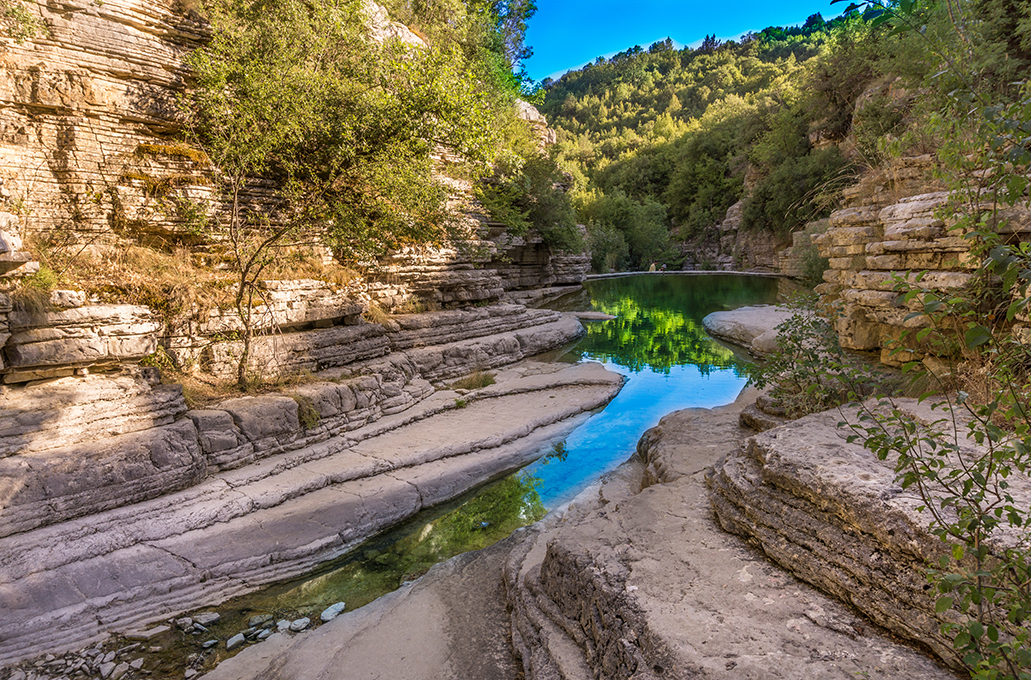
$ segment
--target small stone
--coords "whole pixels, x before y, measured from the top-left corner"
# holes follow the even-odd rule
[[[112,662],[116,655],[116,651],[109,651],[102,659],[101,663],[107,663]]]
[[[195,634],[204,633],[208,632],[208,628],[198,623],[194,623],[193,627],[193,631]]]
[[[101,664],[99,671],[102,677],[106,679],[110,677],[115,668],[115,664],[112,662],[105,662]]]
[[[220,620],[220,615],[216,612],[204,612],[196,614],[192,617],[195,623],[198,623],[204,626],[209,627],[219,622]]]
[[[310,619],[308,617],[304,617],[293,621],[289,624],[289,629],[293,632],[299,632],[303,630],[308,627],[310,623]]]
[[[218,644],[218,639],[213,639],[207,641],[202,644],[202,649],[210,649]]]
[[[233,636],[227,641],[226,646],[227,650],[232,650],[241,645],[245,643],[245,636],[241,633]]]
[[[195,676],[199,673],[198,672],[197,670],[191,668],[186,670],[184,675],[187,679]]]
[[[143,666],[144,662],[144,658],[138,658],[129,664],[131,668],[135,670],[139,670]]]
[[[193,628],[195,622],[189,617],[183,617],[176,620],[176,624],[180,629],[184,631],[188,631]]]
[[[249,620],[249,626],[253,628],[260,626],[272,620],[274,618],[270,615],[258,615],[252,616]]]
[[[26,675],[23,671],[17,670],[11,675],[9,680],[26,680]]]
[[[273,634],[272,630],[268,629],[264,629],[257,636],[257,640],[265,640]]]
[[[119,680],[128,672],[130,667],[128,663],[123,662],[117,665],[113,670],[110,677],[111,680]]]
[[[290,627],[290,621],[284,619],[277,621],[276,626],[279,632],[283,632],[287,631]]]
[[[160,625],[149,629],[130,631],[125,633],[125,637],[131,640],[149,640],[170,630],[170,627],[166,625]]]
[[[56,657],[52,654],[48,653],[44,658],[44,662],[49,662],[54,661]]]
[[[328,622],[340,615],[345,609],[345,602],[339,602],[332,605],[323,611],[320,617],[323,622]]]

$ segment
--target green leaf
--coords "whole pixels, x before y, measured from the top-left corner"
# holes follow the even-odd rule
[[[990,332],[982,326],[975,324],[968,328],[965,334],[965,343],[968,348],[975,348],[983,345],[989,342],[992,338]]]
[[[941,613],[953,608],[954,601],[952,597],[948,596],[942,596],[937,599],[935,605],[935,613]]]

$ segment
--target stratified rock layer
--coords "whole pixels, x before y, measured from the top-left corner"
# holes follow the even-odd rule
[[[925,567],[947,553],[948,546],[928,533],[929,516],[916,508],[924,503],[912,492],[905,492],[896,482],[891,462],[881,461],[859,444],[846,441],[849,431],[838,426],[841,421],[859,422],[855,408],[842,413],[835,410],[789,422],[749,439],[745,447],[720,461],[709,478],[712,504],[721,527],[755,541],[764,553],[802,579],[848,603],[894,633],[927,646],[947,662],[956,663],[950,639],[940,633],[940,624],[956,616],[955,612],[935,613],[936,594],[928,583]],[[897,406],[924,424],[944,418],[944,413],[912,400],[900,400]],[[1020,498],[1031,498],[1026,481],[1012,480],[1011,491]]]
[[[639,445],[645,489],[636,494],[633,482],[617,478],[594,489],[594,503],[582,495],[566,517],[550,526],[539,526],[512,553],[505,571],[512,612],[513,643],[528,679],[765,678],[955,678],[933,660],[895,642],[837,602],[797,580],[719,528],[712,518],[703,478],[707,465],[737,448],[748,433],[738,426],[739,405],[722,409],[694,409],[672,413],[645,434]]]
[[[55,464],[27,469],[24,476],[57,495],[47,502],[56,509],[76,502],[77,519],[52,518],[30,504],[43,501],[17,478],[5,486],[4,535],[0,540],[0,662],[82,646],[113,630],[122,631],[246,592],[266,583],[298,575],[422,509],[440,503],[539,456],[551,440],[568,432],[573,417],[604,405],[619,389],[623,380],[595,363],[568,367],[529,363],[501,372],[496,384],[462,396],[410,379],[412,405],[384,415],[392,384],[378,373],[304,387],[295,394],[232,399],[204,411],[190,411],[172,424],[102,440],[104,460],[91,460],[84,471],[58,469],[67,460],[61,448],[38,454]],[[131,455],[172,432],[183,442],[184,461],[151,452],[150,462],[196,475],[186,483],[157,475]],[[18,524],[30,516],[37,524]],[[138,489],[133,480],[151,485]]]

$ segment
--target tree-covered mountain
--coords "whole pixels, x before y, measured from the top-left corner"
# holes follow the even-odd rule
[[[556,159],[577,178],[575,197],[581,219],[587,224],[596,270],[639,268],[655,260],[677,261],[675,242],[701,235],[722,220],[728,207],[744,197],[743,228],[786,234],[831,211],[839,190],[864,169],[877,166],[891,155],[932,151],[956,133],[942,128],[943,114],[962,125],[961,103],[949,94],[961,89],[995,102],[1012,97],[1029,61],[1031,19],[1027,7],[1007,0],[979,0],[958,10],[941,3],[907,4],[905,19],[913,25],[877,22],[882,10],[864,12],[855,7],[830,22],[815,13],[800,27],[768,28],[722,44],[710,35],[698,49],[675,49],[670,40],[632,48],[546,83],[543,111],[558,132]]]

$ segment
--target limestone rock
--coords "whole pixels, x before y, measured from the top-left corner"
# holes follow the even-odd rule
[[[859,675],[888,678],[954,678],[953,674],[923,655],[883,635],[845,607],[797,580],[713,524],[701,472],[715,459],[738,446],[744,433],[737,428],[738,405],[715,410],[691,409],[669,415],[642,439],[638,449],[646,468],[639,493],[629,470],[581,495],[563,517],[528,529],[504,566],[514,646],[528,680],[561,677],[592,678],[768,678],[799,679]]]
[[[185,420],[174,424],[61,449],[9,456],[0,460],[0,474],[6,482],[0,489],[0,536],[5,536],[77,517],[148,500],[191,486],[205,477],[206,465],[196,439],[196,431],[191,421]]]
[[[187,410],[180,385],[158,385],[154,369],[144,369],[113,376],[90,375],[84,378],[64,378],[46,383],[0,389],[0,457],[32,454],[171,424]]]
[[[712,312],[701,320],[707,332],[716,337],[751,349],[758,354],[765,354],[777,351],[778,347],[776,340],[778,326],[788,321],[796,312],[785,307],[772,305],[759,305],[739,308],[731,311]]]
[[[3,349],[8,367],[2,379],[8,383],[37,378],[48,371],[138,360],[155,351],[162,325],[148,308],[130,305],[94,305],[47,312],[42,319],[34,319],[25,312],[14,310],[9,317],[11,335]]]
[[[711,503],[722,528],[750,539],[769,557],[804,580],[836,596],[897,635],[925,644],[948,663],[956,663],[951,641],[940,633],[940,624],[953,618],[955,612],[935,613],[936,594],[930,590],[925,573],[927,563],[936,562],[949,548],[928,532],[929,517],[917,510],[922,501],[896,484],[891,462],[881,461],[858,443],[846,442],[847,430],[837,427],[840,421],[858,422],[854,408],[807,416],[750,438],[745,447],[720,461],[709,478]],[[943,418],[943,412],[912,400],[899,400],[898,407],[926,423]],[[1031,483],[1014,479],[1010,489],[1017,498],[1031,498]]]

